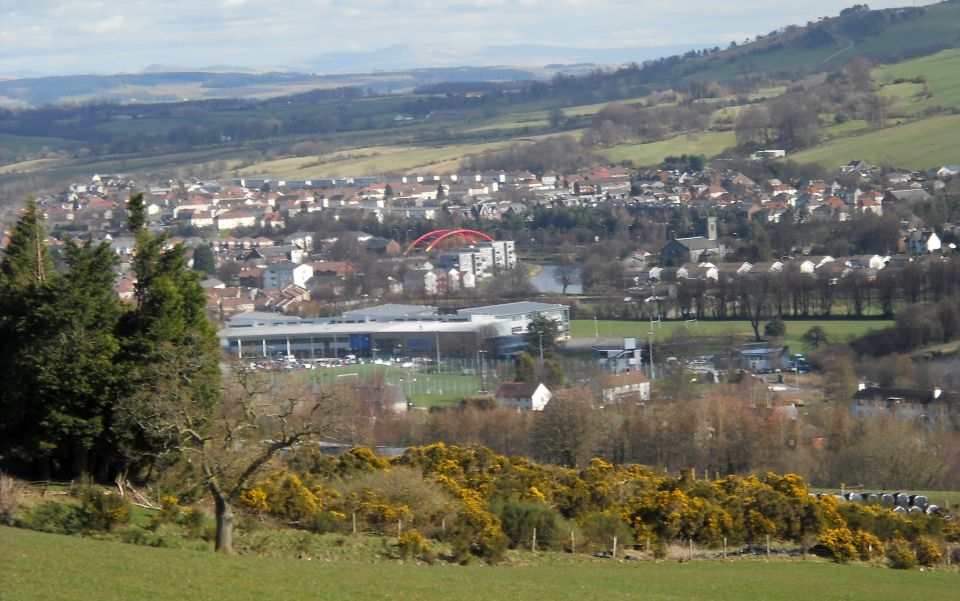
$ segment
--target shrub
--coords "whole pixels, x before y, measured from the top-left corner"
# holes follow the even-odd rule
[[[897,531],[886,545],[885,554],[891,568],[898,569],[909,569],[915,567],[917,563],[916,555],[907,540]]]
[[[870,533],[859,530],[854,534],[853,543],[861,560],[866,561],[882,557],[884,553],[884,546],[881,540]]]
[[[785,322],[779,318],[775,318],[766,324],[764,328],[764,335],[766,336],[775,338],[785,336],[787,329]]]
[[[200,538],[207,539],[211,538],[206,527],[207,523],[205,514],[197,507],[192,507],[182,512],[179,522],[186,528],[188,536],[192,538]]]
[[[333,511],[320,511],[313,518],[304,524],[308,530],[320,534],[344,531],[344,527],[346,523],[346,516],[341,513]]]
[[[88,485],[80,487],[79,496],[81,504],[80,509],[85,528],[94,531],[109,531],[118,525],[128,523],[130,519],[130,502],[126,499],[117,495],[110,494],[97,487]]]
[[[400,558],[404,560],[413,559],[418,559],[431,564],[435,562],[435,555],[422,535],[416,530],[411,530],[399,536],[397,544]]]
[[[614,536],[618,539],[618,544],[628,544],[632,539],[633,533],[630,527],[620,516],[606,512],[602,513],[595,513],[587,516],[582,520],[581,525],[588,549],[605,549],[611,547]]]
[[[669,548],[665,540],[655,536],[651,543],[651,549],[654,559],[662,559],[666,558],[669,552]]]
[[[951,521],[946,524],[943,530],[944,539],[948,542],[960,542],[960,521]]]
[[[15,526],[48,533],[69,535],[81,533],[86,529],[82,512],[75,503],[62,501],[48,500],[40,503],[29,509],[19,518],[15,520]]]
[[[451,508],[451,496],[440,484],[426,480],[420,470],[410,467],[394,466],[389,469],[358,473],[346,481],[340,490],[344,501],[339,508],[345,513],[356,512],[358,521],[363,521],[358,526],[374,532],[388,533],[395,532],[397,520],[401,518],[406,527],[414,528],[430,537],[436,537],[441,531],[444,519],[448,525],[453,522],[455,513]]]
[[[534,529],[536,529],[538,548],[547,549],[561,547],[565,539],[560,517],[549,507],[543,503],[537,502],[511,500],[502,502],[499,506],[493,508],[495,513],[500,517],[503,532],[508,538],[512,549],[521,546],[530,547]]]
[[[14,479],[0,472],[0,524],[13,522],[14,514],[21,503],[26,493],[25,487]]]
[[[824,531],[820,537],[820,541],[830,552],[834,561],[838,563],[845,563],[858,557],[858,550],[854,541],[854,536],[848,528],[837,528]]]
[[[937,565],[943,561],[943,556],[938,546],[930,539],[926,537],[920,537],[915,544],[915,549],[917,561],[922,565],[927,566]]]

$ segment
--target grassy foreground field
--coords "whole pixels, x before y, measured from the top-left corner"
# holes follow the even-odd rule
[[[956,573],[901,571],[855,565],[841,566],[818,561],[772,561],[746,560],[679,563],[617,563],[607,560],[578,565],[546,565],[526,567],[424,566],[304,561],[251,557],[224,557],[209,553],[146,547],[0,528],[0,598],[4,601],[74,600],[127,601],[131,599],[172,600],[352,600],[382,599],[427,601],[456,598],[465,601],[540,601],[576,598],[580,601],[631,599],[656,600],[693,599],[708,601],[779,599],[828,601],[858,599],[876,601],[955,600],[960,578]]]
[[[798,352],[803,350],[801,338],[806,331],[815,326],[824,327],[831,341],[841,342],[855,338],[873,329],[880,329],[892,325],[893,321],[883,320],[786,320],[787,334],[780,341]],[[683,327],[692,336],[713,337],[725,337],[731,334],[745,341],[752,338],[752,329],[746,320],[721,320],[719,321],[665,321],[653,324],[655,340],[661,342],[667,340]],[[645,341],[650,328],[650,321],[624,321],[600,320],[596,323],[592,320],[572,320],[571,325],[572,336],[576,338],[585,338],[594,337],[598,332],[601,337],[635,337]]]

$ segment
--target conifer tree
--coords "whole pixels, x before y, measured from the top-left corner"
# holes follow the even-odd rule
[[[0,363],[0,424],[0,456],[10,456],[20,459],[28,459],[38,451],[33,430],[38,418],[36,405],[31,402],[27,355],[35,341],[29,320],[33,311],[46,294],[49,276],[54,273],[49,251],[44,243],[45,235],[41,214],[35,202],[31,198],[11,233],[10,240],[0,264],[0,356],[5,357]]]
[[[206,300],[197,273],[187,268],[185,248],[180,245],[166,249],[166,236],[148,231],[141,194],[136,194],[128,202],[129,219],[128,224],[136,239],[133,268],[137,281],[135,288],[136,307],[121,318],[120,331],[122,342],[121,355],[126,375],[125,390],[119,407],[116,429],[128,467],[149,463],[172,445],[176,446],[178,433],[184,427],[202,430],[209,421],[220,394],[219,345],[215,331],[204,313]]]
[[[107,424],[111,413],[116,371],[114,363],[117,347],[114,334],[120,306],[113,293],[113,267],[117,259],[107,244],[75,244],[69,241],[65,248],[67,272],[62,274],[55,271],[45,242],[41,216],[35,203],[30,200],[14,231],[9,248],[0,267],[0,345],[5,358],[0,369],[0,385],[3,389],[0,411],[4,418],[0,430],[0,455],[10,455],[28,467],[42,465],[46,475],[73,477],[96,470],[98,457],[102,468],[110,458]]]
[[[41,443],[62,474],[74,476],[86,473],[105,475],[114,459],[109,426],[121,374],[116,362],[119,345],[114,334],[122,308],[113,290],[115,254],[107,243],[95,245],[89,241],[82,245],[68,241],[66,248],[67,271],[57,282],[44,303],[36,309],[34,331],[41,344],[28,359],[33,379],[35,403],[41,404],[39,426]]]
[[[516,362],[516,380],[522,382],[534,383],[537,382],[537,367],[535,362],[531,355],[525,352],[520,355]]]

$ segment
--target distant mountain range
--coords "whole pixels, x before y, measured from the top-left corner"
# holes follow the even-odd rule
[[[101,100],[121,102],[164,102],[213,98],[260,98],[302,92],[310,89],[352,86],[368,88],[376,92],[408,91],[420,85],[442,82],[477,82],[546,79],[558,73],[579,74],[595,68],[643,61],[689,50],[691,46],[669,46],[596,49],[541,45],[460,47],[427,45],[399,45],[363,52],[336,52],[307,58],[295,64],[279,66],[267,71],[238,66],[219,65],[200,68],[151,64],[139,73],[113,74],[85,74],[26,78],[0,77],[0,106],[36,106],[41,104]]]
[[[473,47],[432,44],[395,45],[366,52],[333,52],[305,59],[302,63],[290,66],[295,70],[324,73],[418,69],[435,67],[484,66],[496,65],[537,69],[547,66],[582,64],[613,65],[638,62],[684,52],[699,46],[686,45],[634,47],[596,49],[534,44],[496,45]]]

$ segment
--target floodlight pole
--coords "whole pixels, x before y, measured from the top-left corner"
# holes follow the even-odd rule
[[[652,330],[648,332],[649,350],[650,370],[650,374],[651,380],[655,379],[655,375],[654,360],[652,343],[654,334]]]

